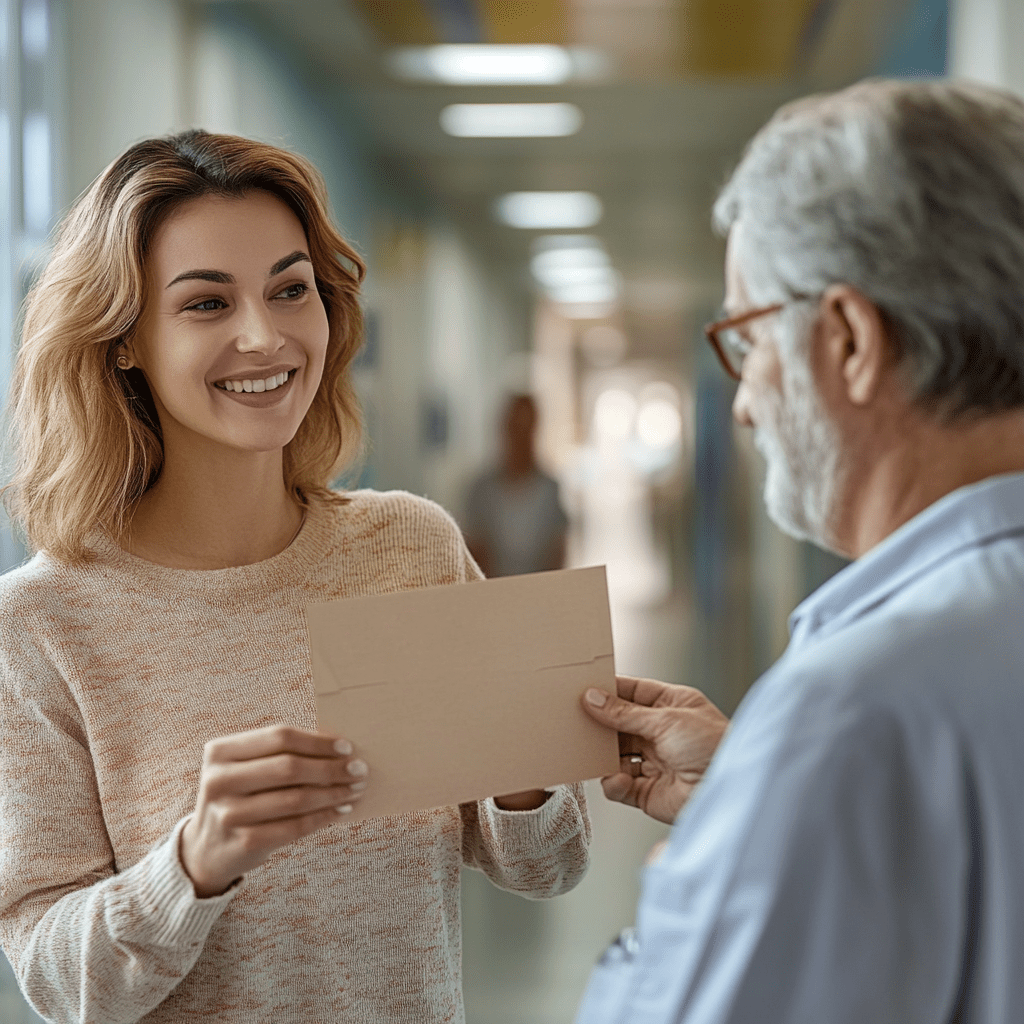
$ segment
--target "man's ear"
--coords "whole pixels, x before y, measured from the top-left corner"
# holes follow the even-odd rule
[[[828,287],[823,293],[820,306],[820,325],[825,336],[821,354],[828,362],[828,368],[852,405],[863,406],[871,404],[880,388],[891,359],[891,349],[884,322],[877,307],[860,292],[848,285],[837,284]]]

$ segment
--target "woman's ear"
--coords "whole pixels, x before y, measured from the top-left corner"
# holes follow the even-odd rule
[[[861,407],[870,405],[878,393],[891,359],[891,348],[882,316],[876,306],[860,292],[848,285],[832,285],[823,292],[821,304],[821,323],[826,338],[820,356],[826,360],[825,370],[844,393],[849,403]]]

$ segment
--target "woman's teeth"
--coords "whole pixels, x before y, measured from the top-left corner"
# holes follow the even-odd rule
[[[237,392],[250,392],[259,393],[276,389],[288,380],[289,372],[284,371],[276,375],[265,379],[253,380],[249,379],[237,380],[227,380],[216,382],[216,386],[225,390]]]

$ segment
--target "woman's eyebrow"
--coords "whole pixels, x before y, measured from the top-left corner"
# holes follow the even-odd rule
[[[277,261],[271,268],[268,277],[273,277],[281,273],[296,263],[304,261],[312,263],[308,254],[300,250],[297,250]]]
[[[198,280],[221,284],[232,284],[236,282],[233,275],[221,271],[205,269],[196,269],[184,272],[175,277],[166,287],[168,288],[180,282],[191,280]]]

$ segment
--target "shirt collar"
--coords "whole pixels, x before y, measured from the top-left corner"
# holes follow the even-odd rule
[[[999,536],[1024,533],[1024,473],[992,477],[952,492],[937,501],[902,526],[866,554],[824,584],[794,610],[789,620],[791,645],[797,645],[829,627],[829,631],[855,619],[900,590],[929,569],[966,549],[976,547]]]

